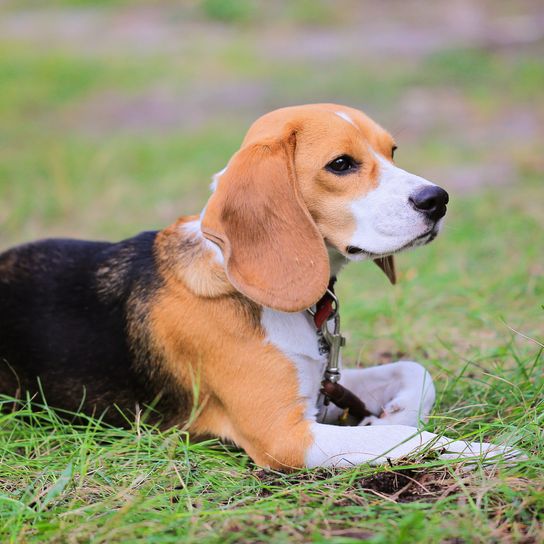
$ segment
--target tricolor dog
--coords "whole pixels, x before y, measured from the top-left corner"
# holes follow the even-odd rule
[[[194,438],[216,436],[239,445],[260,465],[277,468],[341,466],[399,458],[428,447],[443,455],[461,456],[504,451],[494,446],[453,441],[417,429],[431,411],[435,394],[430,374],[418,363],[405,361],[371,368],[344,370],[339,382],[364,401],[369,415],[351,425],[337,425],[342,412],[319,393],[332,349],[324,337],[334,335],[335,319],[327,315],[325,328],[317,326],[312,312],[344,265],[352,261],[376,260],[387,270],[394,253],[432,241],[439,232],[449,198],[445,190],[396,166],[392,158],[396,147],[393,137],[360,111],[331,103],[282,108],[258,119],[249,130],[241,146],[212,183],[213,193],[200,215],[184,217],[160,232],[146,232],[118,243],[50,239],[13,248],[0,255],[0,392],[11,395],[44,395],[51,407],[100,415],[115,424],[122,424],[142,410],[165,426],[184,426]]]

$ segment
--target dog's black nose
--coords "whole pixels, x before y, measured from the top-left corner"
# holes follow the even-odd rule
[[[434,186],[427,186],[417,191],[409,197],[409,201],[414,208],[428,216],[432,220],[437,221],[445,215],[446,211],[446,205],[449,200],[449,195],[445,190],[438,186],[432,185]]]

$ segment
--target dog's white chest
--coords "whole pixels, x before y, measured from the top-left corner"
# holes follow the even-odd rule
[[[266,332],[266,341],[274,345],[287,357],[293,362],[297,370],[301,397],[307,399],[307,416],[313,418],[317,413],[316,403],[323,374],[326,363],[326,355],[320,353],[317,333],[311,317],[307,312],[291,313],[284,313],[265,308],[262,314],[261,323]]]

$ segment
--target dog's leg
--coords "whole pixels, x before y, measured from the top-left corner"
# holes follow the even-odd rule
[[[306,452],[306,463],[307,467],[328,466],[351,466],[363,463],[378,464],[428,450],[436,451],[441,458],[446,459],[478,457],[484,457],[488,460],[493,457],[506,454],[511,455],[518,455],[518,453],[506,447],[485,443],[470,443],[462,441],[456,441],[427,432],[422,432],[413,427],[403,425],[348,427],[322,424],[314,422],[311,426],[313,442]]]
[[[284,356],[261,353],[258,365],[253,361],[244,361],[244,354],[240,353],[240,360],[225,365],[221,380],[216,382],[217,407],[208,406],[208,429],[221,436],[231,439],[244,448],[257,464],[283,469],[324,466],[349,466],[364,463],[380,464],[390,459],[398,459],[425,449],[437,450],[442,457],[455,457],[492,456],[511,451],[504,448],[488,444],[471,444],[461,441],[452,441],[428,432],[422,432],[413,426],[393,424],[389,425],[346,427],[317,423],[304,407],[305,401],[298,392],[298,380],[291,365],[286,365]],[[381,392],[372,406],[377,411],[390,394]],[[232,370],[238,386],[233,388],[233,382],[229,378],[230,386],[225,388],[226,379]],[[386,372],[375,377],[374,384],[387,382]],[[404,364],[402,373],[408,375],[410,367]]]
[[[422,421],[426,421],[434,403],[435,397],[435,390],[431,376],[422,365],[409,361],[398,362],[364,369],[347,369],[342,372],[342,378],[340,382],[354,393],[365,403],[366,407],[373,415],[364,419],[359,425],[404,425],[417,426]],[[338,418],[340,410],[334,407],[328,407],[325,423],[334,423]]]

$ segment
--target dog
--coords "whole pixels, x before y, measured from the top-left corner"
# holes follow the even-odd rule
[[[405,361],[343,372],[339,382],[365,402],[369,415],[351,425],[337,425],[342,409],[330,403],[325,407],[320,389],[329,354],[310,311],[321,300],[344,265],[352,261],[376,260],[392,280],[392,254],[431,242],[440,231],[448,201],[447,191],[394,165],[395,143],[391,135],[359,110],[335,104],[314,104],[278,109],[256,120],[224,170],[214,176],[211,197],[200,215],[184,217],[160,232],[146,232],[117,243],[51,239],[15,247],[0,255],[0,392],[13,396],[42,397],[55,409],[97,415],[116,425],[124,425],[143,411],[159,425],[186,428],[194,438],[215,436],[241,446],[257,465],[283,470],[310,467],[381,463],[427,449],[447,458],[504,452],[496,446],[453,441],[418,429],[432,408],[435,392],[430,374],[417,362]],[[333,326],[328,314],[325,327]]]

